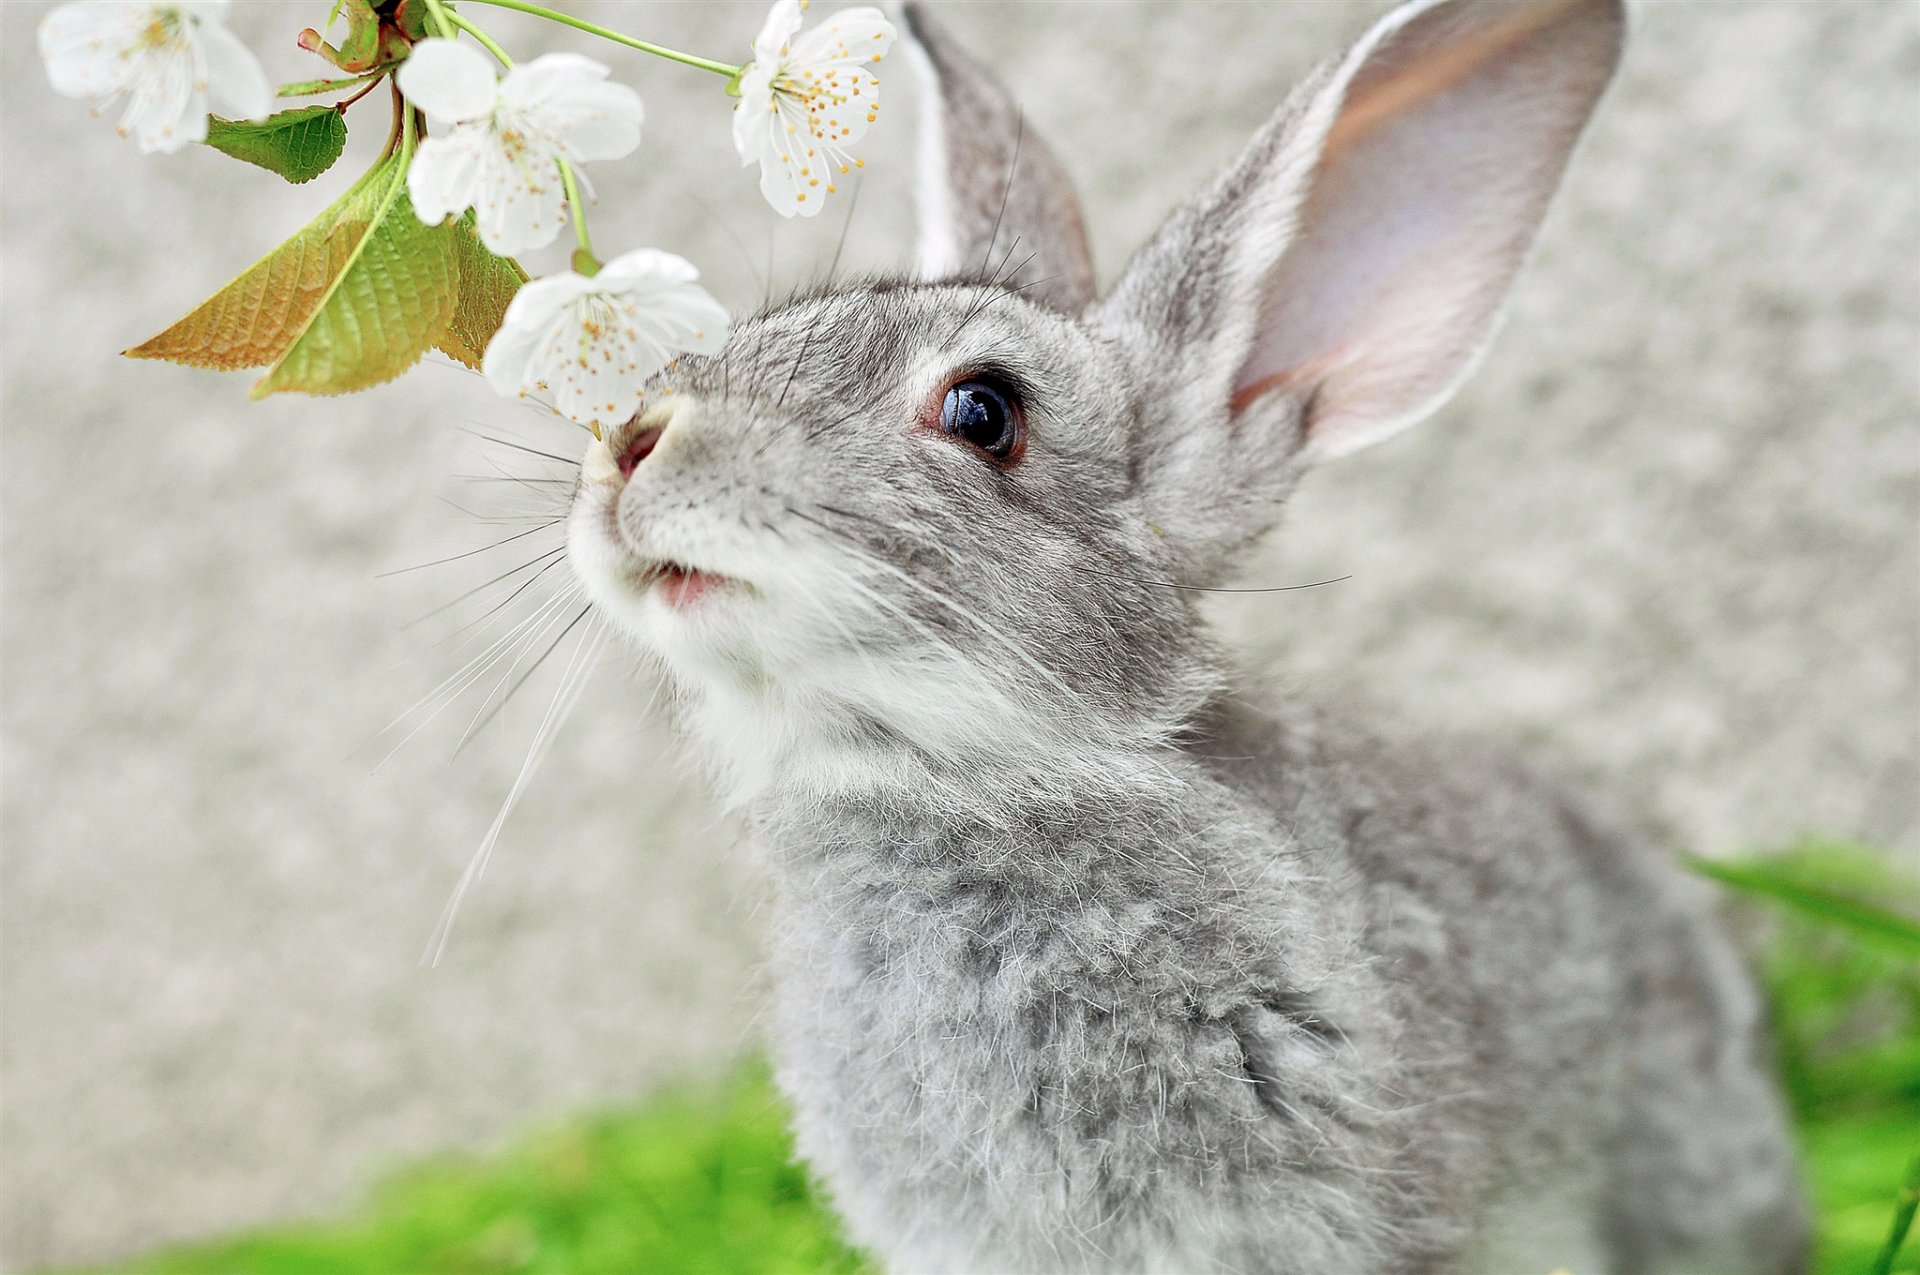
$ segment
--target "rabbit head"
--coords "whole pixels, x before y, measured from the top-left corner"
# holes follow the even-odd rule
[[[775,783],[822,791],[900,781],[900,767],[1071,775],[1173,737],[1223,677],[1193,609],[1194,589],[1217,584],[1274,519],[1304,467],[1383,438],[1431,413],[1479,357],[1579,135],[1616,64],[1624,30],[1620,0],[1415,0],[1384,17],[1345,54],[1312,74],[1213,185],[1173,215],[1101,299],[1078,206],[1062,167],[997,84],[915,6],[904,14],[922,76],[921,262],[916,279],[834,284],[737,323],[719,355],[683,359],[649,394],[650,409],[590,449],[571,515],[571,559],[601,609],[663,664],[688,724],[744,799]]]

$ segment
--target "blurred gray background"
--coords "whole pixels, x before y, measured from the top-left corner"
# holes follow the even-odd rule
[[[466,658],[444,639],[496,591],[408,623],[554,543],[551,532],[441,567],[378,578],[516,530],[476,519],[541,502],[528,488],[458,478],[563,472],[473,439],[472,428],[572,454],[577,436],[437,359],[393,385],[347,399],[246,401],[249,380],[119,359],[303,222],[351,179],[353,161],[300,190],[207,151],[147,158],[45,85],[32,40],[42,3],[4,3],[4,489],[4,1263],[10,1270],[73,1263],[348,1203],[384,1167],[433,1147],[482,1146],[571,1107],[624,1101],[755,1041],[758,877],[617,654],[604,663],[470,899],[440,969],[415,965],[440,908],[511,783],[555,683],[549,667],[457,759],[449,756],[478,692],[375,769],[378,731]],[[1920,855],[1920,8],[1912,2],[1642,3],[1626,72],[1583,149],[1492,357],[1457,401],[1420,431],[1317,474],[1248,581],[1275,585],[1351,573],[1338,587],[1242,599],[1219,613],[1252,665],[1292,691],[1363,706],[1412,727],[1495,735],[1611,791],[1679,847],[1728,854],[1826,834]],[[1105,275],[1267,115],[1299,72],[1361,29],[1383,4],[944,5],[953,26],[1001,69],[1083,185]],[[733,157],[717,79],[473,6],[518,53],[568,46],[607,60],[649,103],[642,159],[595,167],[601,255],[650,244],[687,254],[736,309],[819,275],[851,200],[808,225],[774,219]],[[909,67],[896,58],[845,258],[853,269],[900,266],[911,245]],[[579,4],[584,15],[716,58],[742,57],[765,12],[758,4]],[[291,41],[326,5],[241,2],[235,25],[284,80],[322,73]],[[355,110],[361,148],[381,134],[373,99]]]

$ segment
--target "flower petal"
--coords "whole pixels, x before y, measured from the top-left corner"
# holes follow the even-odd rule
[[[618,159],[634,151],[640,143],[644,111],[639,94],[627,86],[613,83],[580,85],[547,101],[540,115],[542,130],[550,135],[570,158],[578,160]]]
[[[594,278],[596,290],[615,292],[662,289],[695,282],[699,277],[699,271],[690,261],[676,254],[654,249],[637,249],[621,255],[606,263]]]
[[[259,60],[239,38],[218,22],[203,20],[198,26],[197,35],[205,70],[206,91],[213,105],[230,119],[263,120],[271,113],[275,95],[274,88]]]
[[[762,37],[772,33],[783,39],[775,61],[766,57],[767,49],[756,42],[757,60],[740,79],[740,100],[732,123],[734,143],[744,163],[759,162],[763,197],[784,217],[817,215],[840,177],[859,164],[849,151],[877,119],[879,82],[871,67],[888,53],[897,35],[892,24],[877,8],[863,7],[835,13],[815,30],[797,34],[798,5],[789,12],[776,8]]]
[[[724,347],[730,318],[724,306],[703,289],[696,286],[681,287],[659,300],[658,314],[672,327],[675,348],[679,351],[701,354],[716,354]]]
[[[791,62],[797,66],[818,69],[830,67],[867,67],[881,60],[890,49],[897,35],[894,25],[876,8],[863,7],[836,12],[825,19],[821,25],[793,39]]]
[[[205,139],[207,128],[207,99],[198,58],[189,43],[153,51],[143,56],[128,89],[128,102],[119,127],[122,134],[132,134],[143,152],[171,153]]]
[[[645,382],[664,366],[669,356],[664,350],[638,338],[631,306],[619,306],[599,297],[600,304],[579,307],[572,325],[551,349],[554,367],[547,380],[557,410],[575,421],[604,431],[631,418],[641,407]]]
[[[501,102],[511,109],[522,110],[538,109],[544,102],[581,84],[602,82],[610,75],[610,67],[583,55],[562,52],[546,54],[512,68],[501,83],[499,93]]]
[[[774,111],[772,81],[775,67],[757,62],[745,69],[739,84],[740,96],[736,104],[732,120],[733,141],[744,165],[763,160],[767,152],[766,117]]]
[[[416,214],[422,222],[434,226],[474,205],[487,150],[495,144],[492,133],[483,125],[457,126],[421,141],[407,172],[408,190]]]
[[[765,128],[767,157],[762,159],[761,192],[773,208],[785,217],[817,215],[824,205],[824,193],[832,163],[818,154],[806,111],[786,95],[779,95]]]
[[[511,301],[500,326],[483,356],[482,373],[499,394],[515,396],[533,388],[538,378],[532,364],[535,353],[552,338],[552,330],[579,297],[592,287],[592,281],[576,273],[571,272],[528,282],[520,288]]]
[[[752,44],[756,60],[772,64],[786,55],[790,41],[802,24],[802,8],[799,0],[777,0],[770,11],[761,31]]]
[[[107,97],[124,90],[138,66],[133,53],[151,16],[149,7],[99,0],[82,0],[55,8],[42,19],[38,29],[38,46],[52,87],[63,96],[75,98]]]
[[[871,68],[890,50],[896,35],[893,26],[877,9],[861,8],[834,14],[820,27],[797,38],[790,77],[798,84],[814,137],[826,147],[842,152],[859,142],[878,114],[880,81]]]
[[[835,72],[839,87],[835,92],[821,94],[810,103],[807,112],[808,129],[817,143],[834,151],[846,151],[861,141],[870,124],[876,120],[879,106],[879,80],[868,73],[857,70]],[[847,86],[848,75],[858,78],[859,83]]]
[[[503,114],[511,117],[524,131],[535,134],[556,152],[574,161],[619,158],[638,147],[644,112],[639,94],[627,86],[605,82],[609,69],[604,65],[576,54],[548,54],[513,69],[502,83],[500,99]]]
[[[511,395],[542,388],[553,393],[555,408],[578,422],[600,429],[631,418],[641,405],[645,384],[681,351],[716,353],[724,344],[728,319],[725,309],[697,284],[698,272],[692,264],[673,254],[643,248],[612,260],[591,280],[572,272],[526,285],[516,296],[483,360],[483,371],[497,390]]]
[[[561,175],[551,156],[531,148],[514,152],[495,146],[483,152],[473,202],[481,238],[493,253],[510,256],[540,248],[552,243],[568,222]]]
[[[419,41],[398,71],[398,82],[404,96],[428,114],[430,123],[439,128],[493,114],[502,90],[484,53],[454,40],[437,38]]]

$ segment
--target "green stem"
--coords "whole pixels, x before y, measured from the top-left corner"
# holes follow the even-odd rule
[[[378,227],[382,224],[407,186],[408,171],[416,143],[416,126],[417,114],[409,105],[404,109],[401,140],[393,180],[368,221],[367,230],[335,280],[334,288],[352,267]]]
[[[391,68],[382,68],[363,75],[344,79],[307,81],[280,86],[276,95],[280,97],[295,97],[317,95],[355,87],[376,81]]]
[[[504,68],[512,69],[513,61],[503,48],[475,24],[461,15],[457,11],[442,8],[447,20],[476,39]]]
[[[694,56],[641,40],[526,0],[473,0],[474,3],[487,4],[547,19],[620,44],[696,68],[725,76],[731,80],[739,75],[744,68]]]
[[[562,159],[557,161],[575,228],[577,250],[573,255],[572,267],[576,272],[591,277],[599,272],[600,263],[592,250],[576,176],[568,161]]]
[[[405,99],[399,88],[397,77],[388,80],[394,115],[389,134],[382,151],[380,159],[383,163],[392,157],[403,138],[412,133],[416,114],[410,102]],[[411,148],[409,144],[408,152],[410,157]]]
[[[370,94],[377,88],[380,76],[358,91],[345,99],[334,104],[334,109],[344,115],[347,109]]]
[[[429,14],[441,37],[451,39],[457,38],[457,31],[450,19],[450,14],[442,0],[425,0]]]

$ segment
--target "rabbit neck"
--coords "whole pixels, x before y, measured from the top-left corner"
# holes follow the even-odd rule
[[[1099,800],[1137,800],[1156,772],[1167,785],[1162,757],[1224,679],[1209,661],[1194,660],[1180,675],[1166,677],[1156,700],[1128,705],[1043,702],[1018,698],[976,676],[929,677],[924,669],[868,667],[822,679],[706,677],[679,683],[678,721],[702,754],[724,802],[776,823],[789,811],[907,809],[919,803],[935,818],[961,811],[985,820],[1048,817],[1047,812]]]
[[[1271,812],[1290,808],[1298,818],[1317,803],[1300,776],[1268,776],[1249,791],[1249,777],[1232,773],[1192,748],[1190,740],[1069,753],[983,755],[956,764],[899,748],[887,757],[885,772],[869,754],[865,782],[833,792],[774,784],[750,808],[757,838],[768,852],[789,917],[811,915],[826,929],[886,928],[895,909],[928,916],[957,899],[966,911],[976,891],[1007,895],[1035,917],[1121,915],[1145,899],[1241,909],[1247,892],[1279,891],[1293,901],[1271,905],[1282,912],[1305,906],[1318,891],[1308,868],[1286,852],[1294,838]],[[1200,730],[1219,714],[1204,714]]]
[[[754,807],[755,820],[766,840],[796,862],[888,863],[907,876],[925,872],[940,876],[1060,879],[1063,874],[1082,875],[1095,857],[1165,840],[1175,827],[1192,821],[1189,763],[1171,750],[1140,749],[1087,750],[1068,758],[1001,755],[954,763],[908,754],[863,753],[861,782],[828,793],[817,787],[773,787]]]

